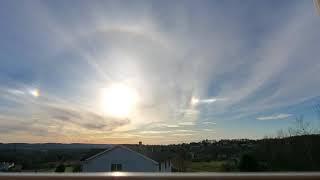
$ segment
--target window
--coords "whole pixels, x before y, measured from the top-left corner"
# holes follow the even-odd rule
[[[122,169],[122,164],[111,164],[111,172],[117,171],[121,171]]]

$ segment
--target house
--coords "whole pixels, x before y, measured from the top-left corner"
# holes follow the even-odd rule
[[[130,149],[124,146],[116,145],[109,149],[90,157],[83,161],[82,166],[82,172],[110,172],[115,171],[136,172],[159,172],[159,163],[151,159],[144,155]]]
[[[7,171],[11,168],[15,166],[16,165],[12,162],[0,162],[0,171]]]

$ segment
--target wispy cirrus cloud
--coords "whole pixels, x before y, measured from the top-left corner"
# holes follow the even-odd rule
[[[286,119],[292,116],[292,114],[286,114],[280,113],[282,114],[278,114],[267,116],[262,116],[255,118],[258,120],[275,120],[282,119]]]
[[[209,132],[211,133],[215,133],[215,130],[211,129],[205,129],[207,128],[201,130]]]
[[[194,105],[209,104],[219,101],[225,101],[228,99],[226,98],[213,98],[201,99],[194,97],[192,97],[191,100],[191,104]]]
[[[176,133],[171,135],[175,136],[192,136],[194,134],[188,133]]]
[[[320,69],[319,56],[320,37],[318,31],[320,27],[319,18],[314,15],[312,2],[304,1],[295,1],[288,3],[269,1],[256,2],[252,1],[217,3],[213,1],[204,1],[193,3],[186,2],[183,6],[177,1],[170,1],[170,7],[161,2],[136,2],[134,7],[126,3],[111,0],[107,2],[93,1],[74,4],[42,1],[32,1],[19,6],[9,1],[0,2],[1,48],[0,59],[0,111],[5,118],[0,121],[0,130],[8,136],[17,132],[28,131],[66,134],[89,133],[84,136],[72,136],[83,140],[91,134],[120,133],[137,130],[157,136],[184,126],[194,130],[199,126],[218,124],[225,128],[216,138],[227,137],[230,133],[228,127],[229,123],[239,125],[250,115],[270,113],[274,115],[257,117],[260,120],[282,119],[290,117],[284,114],[276,114],[279,108],[285,108],[319,96],[320,84],[318,73]],[[132,116],[124,119],[107,117],[99,113],[97,93],[98,89],[112,83],[120,82],[136,89],[142,97]],[[245,135],[247,131],[243,125],[237,133]],[[16,122],[30,124],[25,130]],[[120,138],[128,138],[131,136],[116,134]],[[21,45],[21,39],[32,46]],[[40,89],[40,97],[36,94],[35,87]],[[231,7],[237,7],[233,12],[228,11]],[[256,15],[248,18],[248,12]],[[266,134],[273,128],[263,130]],[[81,18],[74,14],[82,14]]]
[[[147,131],[141,131],[138,133],[143,134],[160,134],[169,133],[172,131],[158,130],[151,130]]]
[[[20,138],[24,137],[24,134],[28,134],[30,138],[37,136],[53,137],[57,136],[64,137],[77,134],[80,136],[84,133],[91,132],[96,132],[111,131],[119,127],[126,125],[130,123],[130,119],[122,119],[103,116],[96,112],[83,107],[79,104],[75,104],[64,100],[55,98],[47,94],[43,94],[37,93],[37,97],[28,90],[31,88],[7,89],[3,87],[0,87],[1,94],[0,99],[5,99],[9,103],[13,103],[15,107],[19,107],[21,108],[11,109],[0,107],[2,114],[0,117],[1,126],[0,130],[0,134],[15,134]]]
[[[185,126],[191,126],[195,125],[195,122],[181,122],[177,124],[180,124],[178,125]]]
[[[203,122],[202,123],[202,124],[209,125],[216,125],[216,123],[215,122],[205,121]]]
[[[152,127],[163,127],[172,128],[176,128],[180,126],[176,124],[171,124],[159,123],[155,123],[150,126]]]
[[[194,130],[182,129],[179,129],[175,130],[175,132],[197,132]]]

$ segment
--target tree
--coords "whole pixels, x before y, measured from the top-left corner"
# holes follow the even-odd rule
[[[319,121],[320,119],[320,104],[316,104],[318,105],[315,105],[315,110],[318,116]]]
[[[282,129],[279,129],[281,130],[277,131],[277,138],[280,139],[287,137],[287,133]]]
[[[318,125],[317,123],[318,126],[316,132],[318,134],[320,134],[320,104],[316,104],[318,105],[315,105],[315,111],[318,117]]]
[[[295,125],[294,127],[290,127],[288,130],[289,136],[296,136],[312,134],[313,132],[313,131],[310,125],[310,122],[305,122],[303,116],[298,116],[300,117],[296,117],[295,121]]]
[[[203,140],[201,142],[203,146],[207,146],[209,144],[209,140],[207,139]]]
[[[258,164],[255,158],[252,156],[248,154],[244,154],[243,156],[242,154],[239,164],[239,170],[242,171],[248,172],[251,171],[257,171],[258,169]]]
[[[55,172],[64,172],[65,170],[65,166],[62,164],[60,164],[56,167]]]
[[[82,170],[82,168],[80,164],[76,164],[73,169],[73,172],[81,172]]]
[[[173,157],[172,162],[176,170],[174,171],[181,172],[185,172],[186,170],[187,165],[185,160],[179,155],[176,155],[178,156],[174,158]]]

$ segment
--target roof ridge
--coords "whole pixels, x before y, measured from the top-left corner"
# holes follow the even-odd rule
[[[160,164],[158,162],[154,160],[139,152],[133,150],[128,147],[122,145],[118,145],[126,149],[139,155],[146,159],[151,161],[156,164]]]
[[[156,164],[160,164],[158,162],[138,152],[131,149],[130,148],[123,145],[114,145],[110,148],[105,150],[90,157],[84,160],[84,162],[94,159],[99,156],[106,153],[111,151],[117,148],[122,148],[137,154],[145,159],[149,160]]]
[[[116,149],[116,146],[112,146],[112,147],[105,150],[96,154],[89,157],[84,160],[85,161],[87,161],[95,158],[105,153],[114,149],[115,147]]]

